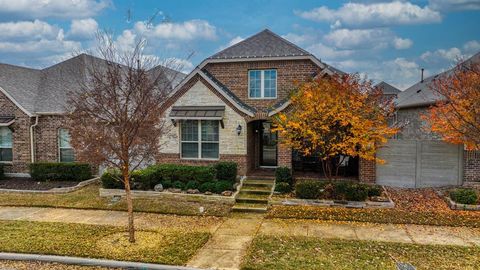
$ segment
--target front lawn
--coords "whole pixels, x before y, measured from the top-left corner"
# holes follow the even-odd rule
[[[389,209],[355,209],[335,208],[312,206],[273,206],[266,217],[273,218],[319,219],[321,220],[350,221],[381,223],[412,224],[448,226],[463,226],[480,228],[480,212],[451,210],[443,199],[433,189],[395,189],[389,188],[388,191],[395,204],[395,208]]]
[[[49,263],[33,261],[0,261],[0,269],[31,270],[33,269],[38,270],[122,270],[118,268],[110,268],[90,266],[86,266],[70,265],[55,263]]]
[[[7,252],[30,253],[100,258],[178,265],[183,265],[208,241],[210,234],[206,232],[181,231],[177,230],[141,231],[137,231],[137,243],[132,245],[126,241],[126,235],[123,229],[118,227],[75,224],[15,221],[0,221],[0,251]]]
[[[99,196],[99,184],[94,184],[73,192],[64,194],[37,194],[15,193],[0,193],[0,206],[21,206],[44,207],[57,207],[66,208],[89,209],[116,210],[126,211],[126,203],[123,198],[118,202],[113,202],[107,198],[103,198]],[[230,212],[231,205],[217,203],[191,202],[183,202],[172,200],[150,198],[146,199],[134,199],[134,211],[141,212],[147,212],[167,214],[190,215],[201,215],[224,216]],[[200,213],[199,209],[203,207],[204,211]]]
[[[297,237],[273,237],[262,236],[255,238],[242,264],[242,269],[274,269],[278,270],[285,269],[320,269],[324,270],[333,269],[355,270],[360,269],[366,270],[371,269],[396,269],[392,256],[401,262],[409,262],[419,269],[433,269],[437,270],[446,269],[477,269],[480,264],[480,247],[472,247],[440,246],[376,242],[371,241],[325,240],[315,238]]]

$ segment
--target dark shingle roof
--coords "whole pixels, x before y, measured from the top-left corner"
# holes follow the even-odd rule
[[[384,95],[395,95],[401,92],[399,89],[383,81],[379,83],[375,86],[381,89]]]
[[[267,29],[266,29],[238,43],[219,52],[208,58],[209,59],[224,59],[247,58],[279,57],[292,56],[306,56],[311,54],[285,39]]]
[[[0,87],[4,89],[12,98],[30,114],[41,113],[64,113],[69,92],[80,90],[82,84],[86,82],[86,77],[89,67],[100,67],[107,64],[105,60],[86,54],[82,54],[47,68],[40,70],[31,69],[4,64],[0,64]],[[160,70],[164,71],[166,76],[175,77],[175,71],[157,67],[149,71],[154,74]],[[180,72],[178,77],[182,78],[186,75]]]
[[[398,94],[397,98],[394,100],[397,108],[416,107],[423,106],[427,106],[433,104],[437,101],[442,99],[442,96],[432,90],[431,87],[434,80],[439,77],[452,75],[454,71],[454,68],[451,69],[436,75],[427,78],[415,84]],[[480,52],[473,56],[462,63],[461,65],[468,65],[472,63],[480,63]]]

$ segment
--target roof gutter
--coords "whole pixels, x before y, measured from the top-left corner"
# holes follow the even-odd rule
[[[30,126],[30,138],[31,156],[31,163],[34,163],[35,161],[35,155],[34,138],[34,128],[38,125],[38,121],[39,117],[37,114],[35,117],[35,122],[34,124]]]

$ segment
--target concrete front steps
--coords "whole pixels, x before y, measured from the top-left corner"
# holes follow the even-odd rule
[[[234,212],[266,213],[268,206],[268,200],[271,195],[273,191],[274,181],[273,179],[251,179],[247,178],[243,183],[238,195],[237,195],[235,204],[232,208],[233,213]]]

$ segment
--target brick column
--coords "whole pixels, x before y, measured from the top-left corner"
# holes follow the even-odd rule
[[[285,167],[292,168],[292,149],[289,147],[283,144],[278,144],[277,162],[279,167]]]
[[[463,178],[464,182],[480,182],[480,151],[471,151],[465,150],[464,153],[464,166],[463,170],[464,170]]]
[[[360,182],[371,183],[375,183],[376,181],[376,164],[375,160],[368,160],[360,158],[359,161],[359,180]]]

